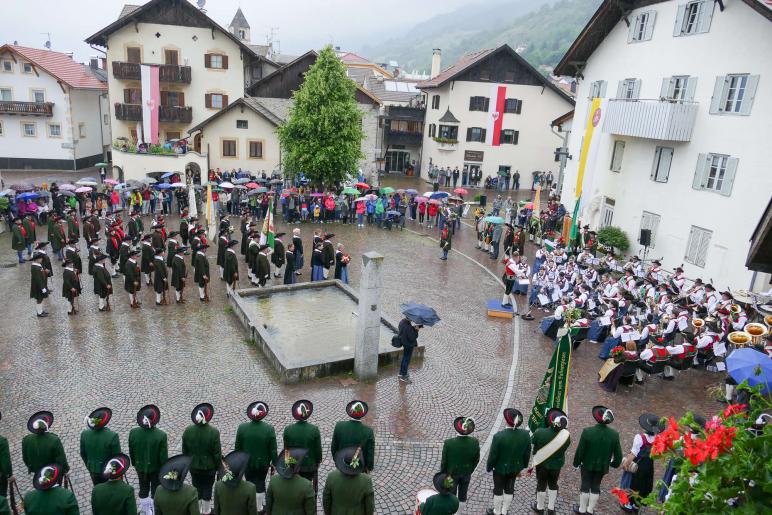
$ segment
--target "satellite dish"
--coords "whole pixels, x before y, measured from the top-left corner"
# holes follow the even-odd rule
[[[51,48],[51,44],[50,40],[47,40],[44,45],[47,49],[50,49]]]
[[[197,4],[200,9],[203,9],[206,3],[206,0],[197,0]]]

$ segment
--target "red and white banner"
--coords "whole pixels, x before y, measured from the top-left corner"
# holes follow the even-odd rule
[[[144,143],[158,144],[159,124],[160,93],[159,76],[159,67],[150,65],[141,65],[141,79],[142,113],[143,117],[142,128],[142,139]]]
[[[503,123],[503,119],[506,97],[506,86],[498,85],[492,85],[489,99],[488,124],[486,134],[486,144],[494,146],[499,146],[502,127]]]

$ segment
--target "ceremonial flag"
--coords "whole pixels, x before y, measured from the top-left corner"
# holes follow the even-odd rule
[[[559,342],[554,351],[541,385],[538,390],[535,401],[528,424],[530,429],[533,433],[537,428],[544,427],[545,413],[550,408],[557,408],[565,411],[569,375],[572,344],[567,330],[564,328],[558,331]]]
[[[536,189],[535,194],[533,200],[533,216],[540,217],[540,200],[541,184],[539,184]]]
[[[144,143],[158,144],[159,122],[160,95],[159,66],[147,65],[142,64],[140,68],[142,107],[142,139]]]
[[[268,214],[265,219],[262,229],[260,239],[260,244],[263,245],[268,244],[273,250],[274,246],[274,233],[275,235],[274,227],[273,204],[273,199],[272,196],[269,202],[269,209]]]
[[[486,144],[493,146],[500,146],[500,139],[503,123],[503,119],[506,97],[506,86],[492,85],[489,99],[488,120],[486,135]]]
[[[207,225],[209,241],[214,241],[216,234],[218,228],[217,225],[216,215],[213,202],[212,191],[212,185],[210,182],[207,186],[207,200],[206,213]]]

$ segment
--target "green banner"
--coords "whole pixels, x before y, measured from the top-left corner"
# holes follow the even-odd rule
[[[575,244],[578,234],[578,216],[580,205],[581,198],[580,200],[579,197],[576,201],[572,217],[568,243],[567,248],[572,248]]]
[[[572,344],[569,334],[564,334],[555,348],[542,382],[538,390],[534,404],[528,424],[531,432],[544,425],[545,412],[550,408],[558,408],[564,411],[568,389],[568,385]]]

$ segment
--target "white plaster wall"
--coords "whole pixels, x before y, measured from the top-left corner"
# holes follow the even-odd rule
[[[200,167],[202,180],[206,179],[207,165],[207,157],[205,153],[201,154],[194,152],[189,152],[183,155],[166,155],[130,153],[112,149],[112,165],[122,169],[124,181],[131,179],[141,180],[149,173],[162,171],[167,172],[176,172],[184,175],[185,168],[188,163],[196,163]],[[113,169],[113,176],[117,174],[119,170]]]
[[[245,107],[242,113],[238,107],[236,107],[204,127],[202,139],[202,151],[209,151],[211,168],[225,170],[239,169],[259,173],[263,171],[270,175],[273,170],[280,168],[281,160],[279,141],[276,132],[276,127],[262,116]],[[229,139],[236,140],[237,158],[222,157],[222,139]],[[260,140],[263,144],[263,159],[249,158],[249,140]],[[236,129],[236,120],[248,120],[248,129]]]
[[[94,90],[71,90],[70,101],[71,100],[73,136],[76,142],[75,147],[76,158],[79,158],[102,154],[102,143],[105,136],[109,137],[109,125],[105,126],[100,116],[100,96],[106,92]],[[84,126],[83,138],[80,135],[79,126],[82,122]]]

